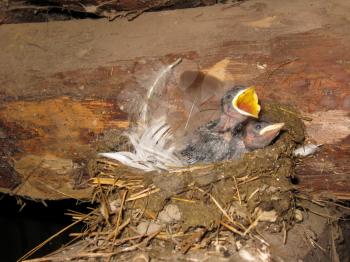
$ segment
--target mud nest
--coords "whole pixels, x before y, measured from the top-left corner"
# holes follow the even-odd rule
[[[132,258],[147,262],[150,258],[165,259],[180,259],[184,256],[198,255],[200,251],[213,252],[218,256],[227,257],[239,256],[244,258],[246,248],[254,246],[254,251],[258,257],[269,256],[267,244],[261,236],[261,232],[280,232],[284,235],[296,223],[302,221],[301,212],[297,209],[293,185],[290,181],[294,174],[294,161],[293,152],[296,146],[304,140],[304,127],[298,113],[290,107],[274,103],[263,103],[262,120],[285,123],[285,129],[271,146],[244,155],[242,159],[202,165],[196,165],[166,173],[152,172],[144,173],[104,159],[98,159],[90,162],[89,168],[95,190],[93,201],[98,202],[100,206],[87,215],[71,214],[78,220],[84,220],[86,224],[86,231],[75,235],[83,239],[83,243],[79,242],[79,251],[64,254],[72,260],[107,259],[128,260]],[[137,251],[136,257],[131,251]]]

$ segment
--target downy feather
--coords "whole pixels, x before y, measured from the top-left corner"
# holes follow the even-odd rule
[[[146,171],[163,170],[168,170],[174,168],[183,166],[184,164],[176,154],[174,145],[172,147],[173,138],[169,126],[166,122],[165,117],[152,122],[149,126],[144,128],[143,132],[139,135],[135,129],[126,134],[134,148],[133,152],[117,152],[101,153],[98,155],[119,161],[125,165]]]

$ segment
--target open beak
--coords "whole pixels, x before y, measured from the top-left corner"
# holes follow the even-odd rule
[[[267,126],[260,130],[259,135],[263,136],[264,135],[270,134],[273,135],[277,135],[284,125],[284,123],[275,123],[277,124],[272,124]]]
[[[232,101],[233,108],[234,108],[241,114],[249,116],[256,118],[258,118],[258,117],[260,110],[260,106],[258,103],[258,97],[255,91],[255,87],[251,85],[251,87],[245,89],[241,91],[236,95]]]

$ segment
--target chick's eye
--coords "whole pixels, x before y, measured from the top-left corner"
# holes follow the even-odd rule
[[[261,125],[259,124],[258,124],[254,127],[258,130],[262,129],[261,128]]]

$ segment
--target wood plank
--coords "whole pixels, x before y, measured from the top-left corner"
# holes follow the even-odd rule
[[[340,195],[349,194],[350,173],[343,166],[348,157],[350,94],[350,27],[347,15],[350,10],[350,4],[343,1],[311,1],[306,6],[304,1],[283,2],[262,0],[246,2],[238,6],[221,5],[192,9],[147,13],[130,22],[123,20],[109,22],[105,20],[86,20],[14,25],[1,25],[0,30],[0,72],[0,116],[1,122],[0,129],[2,172],[0,177],[2,190],[8,192],[21,181],[30,184],[26,179],[32,175],[34,165],[38,167],[36,182],[44,176],[56,177],[44,188],[37,189],[36,193],[22,189],[22,195],[40,198],[51,192],[50,198],[63,198],[69,195],[83,197],[89,195],[74,189],[74,176],[86,173],[86,160],[94,156],[100,148],[101,137],[108,132],[121,131],[127,127],[127,113],[138,99],[142,99],[152,78],[163,66],[172,62],[180,56],[183,60],[175,69],[168,88],[177,87],[181,73],[190,70],[202,70],[232,84],[255,84],[260,97],[264,100],[275,100],[292,105],[301,110],[303,115],[313,118],[315,122],[306,122],[311,141],[322,141],[328,146],[313,158],[317,163],[324,154],[331,157],[327,161],[338,167],[327,170],[327,178],[331,185],[330,192]],[[307,159],[302,168],[297,169],[303,187],[317,191],[324,191],[325,173]],[[327,128],[327,120],[322,122],[322,116],[327,115],[329,120],[333,112],[337,117],[331,127]],[[176,112],[181,108],[175,95],[169,105]],[[58,179],[71,185],[64,190],[56,184]],[[183,121],[183,114],[173,114],[178,121]],[[345,154],[335,154],[340,147]],[[330,128],[332,137],[326,135]]]

